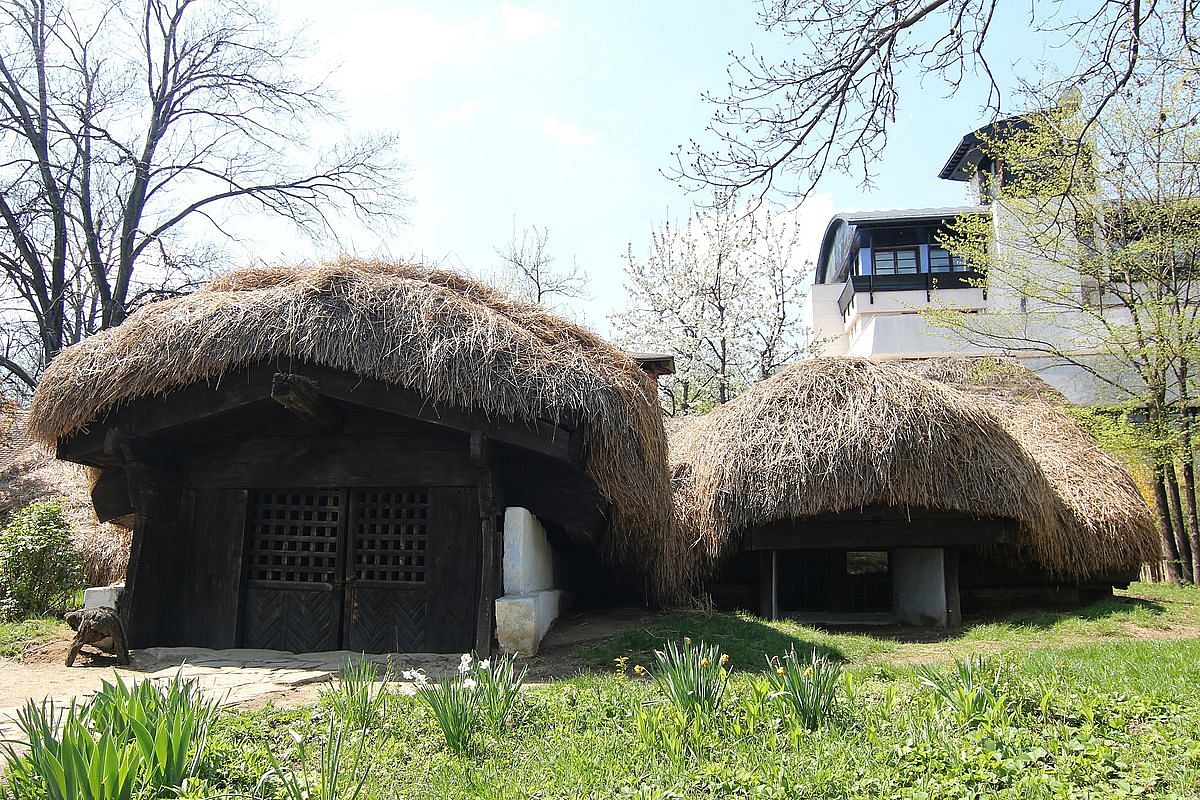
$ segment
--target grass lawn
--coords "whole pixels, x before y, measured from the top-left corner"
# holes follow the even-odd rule
[[[720,644],[738,669],[760,671],[767,669],[765,654],[779,654],[789,650],[810,651],[854,665],[922,663],[950,660],[982,651],[995,654],[1103,640],[1162,638],[1200,638],[1200,591],[1194,587],[1136,583],[1126,591],[1081,609],[1061,611],[1023,610],[982,620],[967,620],[963,628],[944,632],[933,629],[862,628],[852,633],[836,632],[788,621],[769,622],[747,614],[681,614],[648,628],[628,632],[581,648],[579,655],[587,666],[597,669],[610,667],[617,657],[628,657],[631,664],[646,663],[664,640],[690,637]]]
[[[831,633],[787,622],[767,623],[747,616],[686,614],[582,648],[580,658],[592,670],[527,689],[502,733],[479,733],[467,754],[450,753],[430,709],[418,697],[391,696],[381,723],[366,733],[364,753],[372,768],[361,798],[728,798],[886,797],[909,798],[1071,798],[1194,797],[1200,795],[1200,597],[1197,589],[1135,585],[1127,595],[1075,612],[1013,614],[1000,621],[976,624],[937,641],[909,642],[862,633]],[[218,722],[203,776],[213,791],[248,791],[271,765],[271,753],[295,756],[296,741],[323,742],[330,708],[229,713]],[[689,717],[673,710],[653,680],[614,670],[614,658],[652,666],[652,647],[685,636],[722,645],[735,666],[717,712]],[[834,710],[817,731],[803,727],[785,697],[771,696],[766,658],[796,648],[834,658],[845,667]],[[946,701],[922,682],[920,662],[936,662],[945,674],[954,658],[985,651],[995,671],[995,684]]]
[[[479,725],[464,753],[451,751],[432,710],[420,697],[389,692],[377,720],[362,730],[346,715],[354,703],[325,701],[311,708],[223,712],[216,719],[197,773],[183,788],[152,792],[149,797],[254,797],[299,800],[305,792],[286,790],[286,779],[306,775],[315,782],[311,800],[418,798],[843,798],[1190,798],[1200,796],[1200,589],[1135,585],[1127,595],[1072,613],[1024,613],[973,625],[932,641],[905,641],[905,631],[889,630],[887,639],[865,633],[831,633],[786,622],[770,623],[734,614],[685,614],[581,648],[582,673],[527,687],[498,733]],[[637,663],[656,669],[651,648],[683,637],[722,645],[734,668],[725,680],[718,656],[701,664],[698,651],[689,668],[713,680],[713,709],[685,712],[668,702],[659,682],[633,673]],[[812,692],[826,673],[833,702],[814,729],[804,724],[801,693]],[[804,659],[793,667],[800,689],[788,694],[766,658],[796,648]],[[809,676],[807,654],[814,650],[832,661]],[[988,657],[960,675],[954,660],[981,653]],[[477,719],[481,693],[469,692],[467,719]],[[328,742],[341,742],[340,756],[333,760]],[[334,791],[315,791],[321,774]],[[344,702],[353,692],[346,683],[339,691]],[[628,658],[624,672],[613,665],[617,658]],[[359,795],[351,787],[367,771]]]
[[[18,622],[0,622],[0,657],[18,659],[29,649],[59,637],[68,627],[63,620],[55,618],[34,618]]]

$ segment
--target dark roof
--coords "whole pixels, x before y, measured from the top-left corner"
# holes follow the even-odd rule
[[[988,213],[988,206],[953,206],[951,207],[940,207],[894,210],[884,210],[844,213],[835,215],[834,219],[841,219],[848,223],[861,226],[879,223],[902,222],[942,219],[973,213]]]
[[[663,353],[630,353],[630,357],[647,373],[656,376],[675,374],[676,370],[674,355]]]
[[[989,206],[977,206],[973,205],[914,209],[886,210],[840,213],[833,216],[827,226],[822,242],[816,266],[815,283],[827,283],[828,264],[832,256],[832,249],[837,231],[841,225],[853,225],[857,227],[870,227],[899,222],[916,222],[952,218],[968,214],[990,214]]]
[[[970,179],[974,170],[983,156],[978,147],[988,139],[992,138],[1000,131],[1007,127],[1028,127],[1029,121],[1025,115],[1015,115],[992,122],[964,135],[939,173],[940,179],[966,181]]]

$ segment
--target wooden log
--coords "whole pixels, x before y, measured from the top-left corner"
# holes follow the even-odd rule
[[[887,549],[895,547],[922,547],[998,543],[1010,541],[1015,532],[1015,523],[1010,520],[961,518],[957,519],[930,519],[863,521],[824,521],[801,519],[778,522],[752,529],[746,538],[743,548],[751,550],[823,549]]]
[[[91,489],[90,494],[97,520],[101,522],[109,522],[132,514],[134,510],[130,498],[128,479],[124,468],[103,469]]]
[[[309,424],[331,433],[337,433],[341,431],[343,423],[342,414],[330,402],[324,401],[318,392],[317,382],[304,376],[277,372],[272,378],[271,398]]]

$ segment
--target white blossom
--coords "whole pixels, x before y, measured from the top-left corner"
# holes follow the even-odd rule
[[[471,670],[473,660],[471,654],[463,654],[460,658],[458,669],[460,674],[465,674]]]
[[[486,670],[490,669],[490,659],[484,659],[480,661],[479,660],[478,665],[479,669]]]
[[[404,670],[401,674],[404,679],[412,682],[418,686],[424,686],[428,684],[428,678],[422,669],[417,669],[413,670]]]
[[[477,681],[471,678],[465,678],[463,681],[463,685],[466,689],[474,691],[477,687]]]

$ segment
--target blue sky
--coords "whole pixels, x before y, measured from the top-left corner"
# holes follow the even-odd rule
[[[668,217],[683,218],[695,199],[661,175],[675,146],[701,134],[711,113],[700,92],[723,90],[730,49],[745,52],[751,43],[769,53],[786,54],[786,49],[756,26],[757,4],[746,0],[679,2],[532,2],[344,0],[334,3],[300,0],[277,6],[284,26],[306,24],[316,51],[309,65],[314,74],[332,69],[331,85],[339,92],[345,128],[356,130],[394,129],[401,137],[400,154],[410,166],[410,222],[394,234],[382,235],[351,224],[344,229],[341,249],[365,255],[423,259],[480,274],[496,267],[495,249],[509,241],[514,225],[548,227],[553,254],[564,263],[574,259],[590,274],[593,299],[569,309],[603,332],[607,314],[623,303],[622,258],[629,244],[640,253],[652,228]],[[804,207],[807,258],[815,255],[816,240],[832,211],[958,204],[967,200],[964,185],[937,180],[936,173],[961,135],[983,121],[979,95],[946,101],[943,90],[911,80],[874,190],[865,194],[853,179],[833,175]],[[329,256],[340,248],[319,250],[273,225],[254,220],[244,256],[272,262]],[[1020,37],[1021,19],[1005,19],[998,33],[998,66],[1003,72],[1018,54],[1006,54],[1005,39],[1021,43],[1020,57],[1037,57],[1038,45]]]

